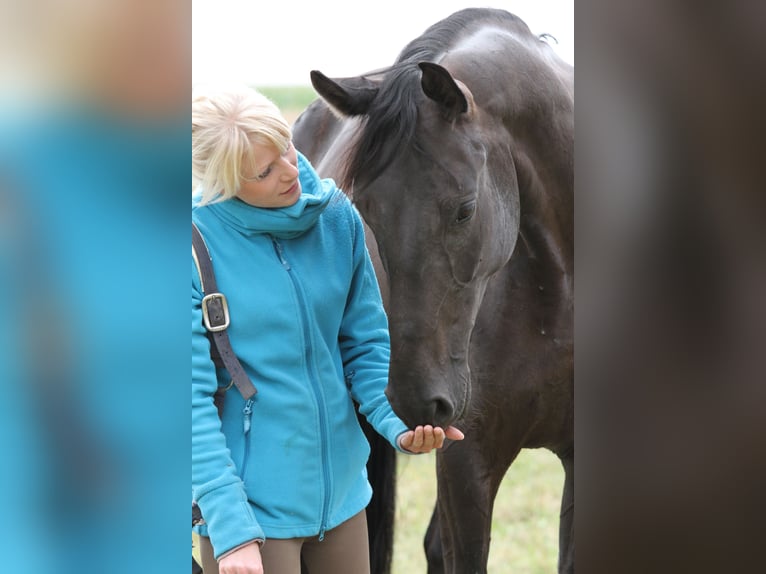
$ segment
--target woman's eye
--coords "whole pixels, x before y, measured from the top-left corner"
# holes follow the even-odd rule
[[[455,218],[455,223],[459,224],[464,223],[471,219],[474,215],[476,210],[476,202],[473,200],[462,204],[458,209]]]
[[[268,167],[263,173],[250,177],[245,177],[244,179],[245,181],[254,182],[260,182],[270,174],[272,170],[271,166]]]
[[[249,177],[244,177],[244,180],[250,182],[260,182],[270,174],[272,170],[272,166],[269,166],[264,172],[258,175]]]

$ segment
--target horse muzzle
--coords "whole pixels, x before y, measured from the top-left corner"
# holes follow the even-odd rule
[[[386,391],[386,395],[394,411],[410,429],[420,425],[430,425],[446,428],[462,418],[466,410],[470,397],[470,376],[452,372],[452,385],[445,378],[435,379],[432,375],[427,377],[414,375],[399,377],[393,370]]]

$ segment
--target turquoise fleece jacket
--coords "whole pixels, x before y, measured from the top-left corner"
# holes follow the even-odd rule
[[[331,180],[321,180],[307,160],[298,154],[302,195],[294,206],[277,209],[256,208],[236,199],[200,207],[193,202],[192,215],[210,250],[220,292],[227,298],[231,316],[229,335],[233,349],[259,392],[248,406],[234,386],[227,393],[221,422],[211,397],[218,387],[230,384],[225,371],[215,369],[209,355],[209,343],[202,324],[200,280],[192,261],[192,494],[201,509],[216,557],[253,539],[320,536],[364,509],[372,496],[365,468],[370,448],[356,418],[352,397],[373,427],[396,448],[397,437],[408,429],[393,412],[383,392],[387,383],[390,348],[386,320],[373,268],[365,245],[363,226],[357,211]]]

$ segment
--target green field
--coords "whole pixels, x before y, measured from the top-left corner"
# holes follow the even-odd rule
[[[492,540],[488,569],[489,574],[551,574],[556,572],[558,549],[558,520],[564,472],[558,459],[547,450],[523,450],[509,471],[500,487],[493,514]],[[399,455],[397,477],[397,499],[394,556],[392,574],[426,574],[426,563],[423,548],[423,538],[432,512],[436,491],[434,463],[435,454],[415,456]]]

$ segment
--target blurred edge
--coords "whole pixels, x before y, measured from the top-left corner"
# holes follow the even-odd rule
[[[740,572],[758,567],[766,465],[764,344],[766,340],[763,151],[766,58],[763,43],[764,3],[590,2],[577,4],[577,314],[578,570],[585,573]],[[6,570],[22,572],[168,572],[188,563],[188,532],[178,522],[188,514],[188,456],[187,315],[177,295],[189,267],[177,254],[188,248],[188,170],[189,6],[179,1],[91,3],[78,0],[64,4],[36,1],[3,3],[0,24],[3,129],[0,134],[0,291],[5,306],[0,341],[4,465],[0,477],[0,502],[8,528],[0,546]]]
[[[0,376],[5,398],[0,409],[3,464],[0,473],[0,507],[6,527],[0,543],[3,571],[75,573],[170,572],[188,568],[189,445],[188,344],[188,304],[179,297],[188,287],[188,235],[190,37],[190,6],[178,0],[97,2],[30,0],[1,3],[0,12],[0,297],[4,314],[0,334]]]
[[[759,570],[766,469],[766,222],[763,145],[766,59],[762,29],[766,19],[765,3],[589,2],[577,4],[576,204],[577,303],[576,312],[576,438],[578,453],[577,567],[581,573],[743,572]]]

